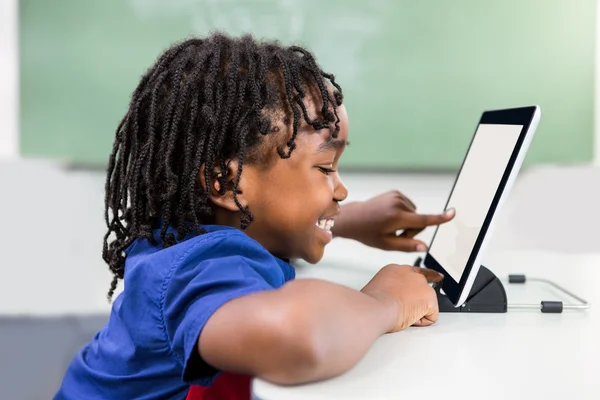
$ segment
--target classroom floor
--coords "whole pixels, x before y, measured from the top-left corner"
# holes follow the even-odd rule
[[[0,398],[21,399],[36,399],[49,398],[59,385],[62,374],[71,356],[104,322],[109,308],[105,296],[111,277],[100,256],[103,232],[103,193],[104,178],[101,172],[70,171],[56,164],[42,161],[0,161],[0,182],[2,186],[0,205],[2,226],[0,234],[3,287],[0,293],[0,338]],[[596,228],[600,225],[600,167],[541,167],[523,171],[503,211],[489,253],[508,249],[544,249],[566,252],[600,253],[600,236]],[[391,174],[344,174],[344,180],[351,192],[348,201],[365,199],[389,189],[399,189],[411,198],[422,212],[435,213],[442,209],[454,178],[453,174]],[[348,267],[348,275],[360,268],[355,261],[373,250],[351,241],[337,239],[328,247],[324,262]],[[399,253],[389,253],[390,262],[409,262],[415,256]],[[429,228],[421,236],[427,243],[434,230]],[[300,275],[309,268],[312,274],[318,270],[318,266],[300,267]],[[323,267],[324,278],[331,278]]]

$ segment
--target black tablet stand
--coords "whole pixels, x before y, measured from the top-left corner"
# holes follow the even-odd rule
[[[447,297],[447,296],[440,292],[440,285],[434,285],[437,294],[439,309],[440,312],[459,312],[482,313],[506,313],[508,308],[508,304],[506,292],[502,283],[495,274],[485,267],[481,266],[470,293],[465,303],[460,307],[455,307]],[[422,259],[419,257],[415,262],[414,266],[421,266]]]

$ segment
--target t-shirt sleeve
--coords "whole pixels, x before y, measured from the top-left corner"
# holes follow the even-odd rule
[[[279,287],[284,283],[283,273],[270,254],[262,250],[230,240],[225,240],[216,238],[213,243],[203,243],[202,256],[196,255],[198,249],[191,249],[181,257],[180,262],[175,263],[172,275],[165,284],[163,310],[163,318],[167,335],[174,355],[183,366],[182,380],[187,383],[205,385],[210,383],[219,371],[206,364],[197,353],[197,342],[203,327],[216,310],[229,301],[242,296]],[[206,259],[206,245],[210,246],[211,257]]]

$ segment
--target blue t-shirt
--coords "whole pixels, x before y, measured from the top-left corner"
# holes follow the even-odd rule
[[[197,339],[206,322],[217,309],[230,300],[252,293],[279,288],[296,276],[293,267],[288,263],[272,255],[257,242],[238,229],[224,226],[204,226],[208,233],[191,237],[164,250],[160,242],[154,247],[146,240],[137,240],[127,251],[123,292],[115,299],[108,323],[72,360],[55,399],[59,400],[134,399],[185,399],[190,385],[210,386],[219,372],[203,362],[197,351]]]

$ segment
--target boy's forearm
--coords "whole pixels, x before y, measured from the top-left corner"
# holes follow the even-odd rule
[[[199,349],[206,361],[221,369],[250,374],[281,384],[294,384],[330,378],[347,371],[361,359],[377,337],[389,331],[398,318],[397,311],[393,303],[383,301],[343,286],[316,280],[300,279],[287,284],[279,290],[261,293],[232,301],[224,306],[209,320],[199,341]]]

